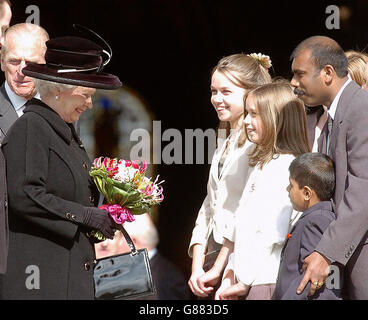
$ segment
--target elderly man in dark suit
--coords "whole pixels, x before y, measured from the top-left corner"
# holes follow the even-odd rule
[[[41,63],[44,62],[44,56],[46,48],[45,43],[49,36],[44,29],[36,25],[23,23],[9,28],[5,37],[1,32],[1,68],[5,75],[6,80],[0,88],[0,147],[2,140],[10,127],[18,118],[23,113],[23,109],[26,102],[35,96],[34,84],[31,78],[27,77],[22,74],[22,69],[29,61]],[[5,164],[3,156],[1,152],[0,157],[0,182],[1,186],[0,203],[1,212],[0,217],[0,273],[5,273],[7,264],[8,231],[7,224],[7,190],[5,176]],[[8,3],[4,2],[3,7],[6,5],[10,8]],[[10,25],[8,20],[6,26]]]
[[[35,86],[32,78],[26,76],[22,73],[22,69],[30,62],[39,63],[45,63],[44,57],[46,49],[45,43],[49,38],[47,32],[41,27],[37,25],[28,23],[22,23],[10,27],[5,34],[4,43],[1,49],[1,68],[5,75],[6,80],[0,89],[0,128],[2,137],[5,135],[10,127],[23,113],[24,106],[28,100],[32,99],[36,94]]]
[[[307,106],[313,107],[321,105],[328,106],[328,125],[324,127],[319,144],[319,151],[330,155],[335,164],[336,180],[336,187],[334,197],[334,208],[337,218],[325,231],[321,240],[312,254],[306,258],[304,264],[305,274],[298,289],[300,293],[310,280],[311,281],[310,292],[311,296],[318,289],[315,283],[324,281],[328,275],[329,265],[334,262],[345,266],[345,298],[352,299],[368,299],[368,247],[366,247],[368,231],[368,198],[366,194],[368,187],[368,129],[368,93],[360,88],[357,84],[348,77],[347,59],[342,49],[337,42],[330,38],[321,36],[315,36],[305,40],[298,45],[291,56],[293,60],[292,65],[293,77],[291,84],[295,87],[295,91]]]
[[[8,244],[9,239],[8,220],[7,192],[6,175],[5,160],[1,148],[0,149],[0,274],[6,273],[7,266]]]
[[[8,224],[7,191],[5,171],[5,162],[1,149],[0,151],[0,273],[5,273],[7,265],[8,238]],[[12,15],[10,7],[10,0],[0,0],[0,49],[3,42],[4,35],[3,34],[9,26]],[[0,138],[0,147],[1,145],[1,136]]]

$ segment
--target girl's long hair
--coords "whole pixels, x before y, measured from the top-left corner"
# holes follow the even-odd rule
[[[311,151],[308,144],[308,139],[306,115],[303,101],[295,96],[291,87],[288,83],[279,82],[277,83],[267,84],[248,92],[247,96],[251,95],[255,102],[263,127],[263,132],[261,140],[257,144],[249,156],[249,166],[255,166],[258,164],[261,168],[267,163],[281,154],[290,154],[297,156]]]

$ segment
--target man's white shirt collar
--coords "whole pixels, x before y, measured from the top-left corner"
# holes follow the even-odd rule
[[[346,86],[352,81],[350,75],[348,75],[348,79],[343,85],[340,89],[336,96],[335,97],[331,105],[328,109],[328,113],[333,120],[334,120],[335,115],[338,103],[341,95]]]
[[[17,113],[19,118],[23,113],[23,107],[27,101],[28,100],[24,98],[19,96],[12,91],[9,86],[6,80],[5,82],[5,89],[8,96],[12,105]],[[35,96],[35,98],[40,99],[40,96],[38,92]]]

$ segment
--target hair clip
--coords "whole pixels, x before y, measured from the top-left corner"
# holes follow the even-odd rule
[[[262,66],[267,69],[269,69],[272,65],[272,63],[270,57],[267,55],[266,55],[259,53],[252,53],[247,55],[259,61]]]

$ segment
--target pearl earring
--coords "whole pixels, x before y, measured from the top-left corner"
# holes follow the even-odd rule
[[[55,98],[57,101],[59,99],[59,95],[56,95]]]

